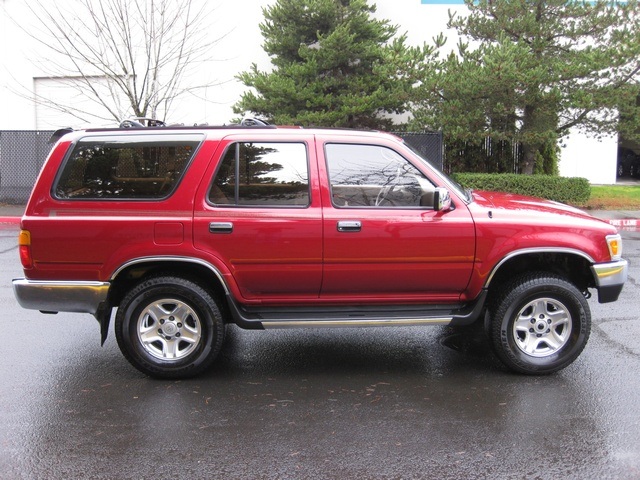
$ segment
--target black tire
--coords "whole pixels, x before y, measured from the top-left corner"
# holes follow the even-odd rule
[[[115,331],[118,344],[124,356],[135,368],[149,376],[157,378],[187,378],[199,374],[211,365],[219,352],[223,342],[225,325],[220,310],[211,294],[198,284],[180,277],[161,276],[144,280],[133,288],[123,299],[117,311],[115,322]]]
[[[494,351],[503,363],[513,371],[526,374],[550,374],[565,368],[578,357],[586,345],[590,334],[591,320],[590,310],[584,295],[572,284],[561,277],[549,273],[540,272],[525,274],[517,277],[507,285],[502,294],[497,297],[490,307],[488,331]]]

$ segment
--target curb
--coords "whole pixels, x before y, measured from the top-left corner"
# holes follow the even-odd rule
[[[6,217],[0,217],[0,224],[8,224],[19,225],[21,218],[22,217],[14,216],[10,216]]]
[[[608,222],[609,223],[614,226],[619,227],[636,227],[640,226],[640,220],[636,219],[609,219]]]

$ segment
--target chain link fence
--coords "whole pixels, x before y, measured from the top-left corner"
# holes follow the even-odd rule
[[[48,143],[53,131],[0,131],[0,203],[16,205],[22,205],[26,204],[38,174],[52,146]],[[437,168],[442,170],[443,162],[443,147],[442,134],[438,132],[420,133],[408,133],[404,132],[397,134],[429,161]]]
[[[52,146],[48,142],[53,131],[0,131],[0,203],[22,205],[26,203],[30,194],[38,174]]]
[[[444,161],[443,138],[441,132],[425,132],[421,133],[405,132],[400,133],[395,134],[400,137],[415,150],[416,150],[436,168],[442,171]]]

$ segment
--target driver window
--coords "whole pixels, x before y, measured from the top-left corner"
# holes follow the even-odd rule
[[[325,149],[331,185],[332,202],[335,207],[372,207],[383,208],[432,207],[435,187],[420,171],[395,151],[385,147],[370,145],[344,144],[326,144]]]

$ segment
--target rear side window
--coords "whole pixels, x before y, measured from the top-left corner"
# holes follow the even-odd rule
[[[302,143],[244,143],[233,143],[226,152],[217,171],[208,197],[211,204],[223,206],[263,206],[272,207],[309,206],[309,179],[306,146]]]
[[[174,191],[203,139],[203,135],[152,135],[103,136],[87,137],[78,142],[64,164],[53,191],[57,199],[158,199],[167,197]]]

